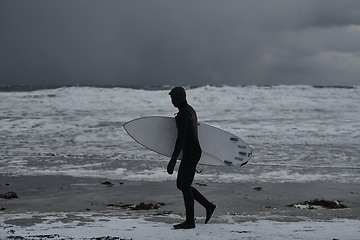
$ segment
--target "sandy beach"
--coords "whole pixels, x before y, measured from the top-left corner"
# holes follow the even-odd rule
[[[224,236],[224,239],[254,238],[261,239],[273,235],[274,239],[287,239],[292,236],[297,236],[293,239],[306,239],[311,236],[315,239],[356,239],[360,231],[360,184],[324,182],[290,183],[231,183],[199,182],[195,180],[194,185],[206,196],[217,205],[217,210],[210,224],[204,225],[205,210],[199,205],[195,204],[196,226],[194,230],[186,231],[182,230],[178,231],[172,230],[172,225],[184,220],[184,209],[181,193],[176,189],[174,181],[155,182],[115,180],[58,176],[9,177],[1,175],[0,180],[0,214],[0,239],[145,239],[186,239],[196,236],[210,237]],[[305,205],[315,199],[326,200],[344,205],[344,209]],[[15,198],[6,198],[5,193],[15,193]],[[336,227],[341,228],[337,232]]]

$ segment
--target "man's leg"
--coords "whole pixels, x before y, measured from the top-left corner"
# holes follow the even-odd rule
[[[194,198],[192,189],[191,185],[193,181],[195,173],[195,168],[193,167],[185,161],[183,160],[180,164],[177,181],[177,187],[182,191],[184,202],[186,213],[186,221],[183,223],[174,226],[175,229],[184,229],[193,228],[195,227],[194,214]]]
[[[216,205],[208,201],[198,190],[193,187],[191,187],[193,196],[195,200],[201,204],[206,210],[206,216],[205,223],[207,224],[210,220],[213,215],[216,208]]]

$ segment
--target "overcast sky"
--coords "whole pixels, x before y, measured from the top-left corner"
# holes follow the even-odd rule
[[[205,85],[260,85],[283,84],[338,85],[360,85],[360,0],[183,0],[45,0],[0,0],[0,84],[54,84],[58,85],[69,84],[152,85]]]

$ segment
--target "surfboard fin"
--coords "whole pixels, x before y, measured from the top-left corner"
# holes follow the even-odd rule
[[[230,166],[234,164],[233,163],[232,161],[224,160],[224,163]]]
[[[235,137],[231,137],[230,140],[233,141],[238,141],[239,139]]]

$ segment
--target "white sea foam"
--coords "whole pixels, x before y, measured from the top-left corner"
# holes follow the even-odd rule
[[[110,177],[137,180],[165,180],[169,178],[164,170],[167,159],[140,146],[128,136],[122,127],[123,123],[135,118],[147,116],[172,116],[178,111],[171,105],[167,90],[153,90],[121,88],[71,87],[25,92],[0,92],[0,142],[1,148],[0,171],[4,174],[63,174],[83,176],[99,176],[105,173]],[[216,126],[236,134],[248,143],[253,149],[254,157],[249,165],[236,169],[229,168],[207,169],[208,179],[214,179],[218,181],[234,181],[253,180],[260,175],[268,181],[303,181],[324,179],[339,181],[359,181],[360,162],[358,156],[360,141],[360,88],[317,88],[309,86],[276,86],[262,87],[254,86],[238,87],[224,86],[220,87],[204,86],[187,90],[188,102],[197,110],[199,121]],[[123,173],[120,169],[127,169]]]

